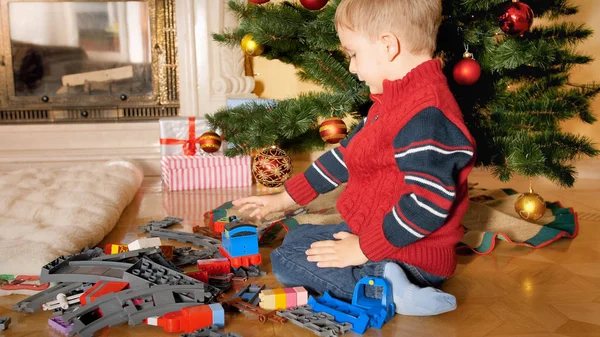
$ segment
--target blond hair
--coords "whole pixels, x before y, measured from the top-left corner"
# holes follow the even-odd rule
[[[379,38],[379,34],[390,32],[397,36],[402,42],[407,44],[409,51],[415,54],[433,54],[436,48],[437,33],[441,22],[442,7],[441,0],[342,0],[337,9],[335,17],[335,26],[338,31],[341,27],[369,37],[373,41]]]

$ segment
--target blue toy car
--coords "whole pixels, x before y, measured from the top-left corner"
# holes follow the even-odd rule
[[[234,220],[226,225],[222,234],[222,246],[231,257],[239,257],[259,254],[257,227],[253,224],[242,222],[234,218]]]

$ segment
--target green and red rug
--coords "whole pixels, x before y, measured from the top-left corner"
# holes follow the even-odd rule
[[[546,202],[547,210],[543,217],[535,222],[531,222],[521,219],[514,209],[514,204],[519,194],[516,190],[508,189],[490,190],[473,188],[470,191],[470,206],[462,222],[465,229],[465,234],[456,249],[468,249],[480,254],[489,254],[494,248],[499,239],[518,246],[525,246],[533,248],[541,248],[562,238],[576,238],[579,228],[577,215],[572,208],[565,207],[559,202]],[[251,221],[259,227],[260,243],[268,243],[282,238],[288,230],[304,223],[317,224],[337,224],[343,220],[335,207],[335,203],[343,188],[320,196],[305,207],[289,212],[272,214],[263,221],[259,221],[247,218],[250,213],[240,214],[230,201],[204,215],[206,225],[225,217],[233,216]]]

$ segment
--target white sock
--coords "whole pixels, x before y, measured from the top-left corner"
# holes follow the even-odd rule
[[[454,296],[443,292],[441,290],[431,287],[421,288],[411,283],[403,269],[396,263],[390,262],[385,265],[384,270],[384,278],[392,285],[393,298],[396,308],[396,313],[404,315],[415,316],[429,316],[441,314],[456,309],[456,300]]]

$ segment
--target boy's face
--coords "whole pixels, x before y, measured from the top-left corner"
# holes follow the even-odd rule
[[[383,82],[386,77],[388,63],[388,54],[385,46],[380,40],[373,42],[366,36],[357,33],[353,31],[341,28],[338,33],[342,46],[350,58],[350,64],[349,68],[350,72],[357,74],[360,80],[365,82],[370,89],[371,94],[379,94],[383,92]]]

